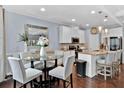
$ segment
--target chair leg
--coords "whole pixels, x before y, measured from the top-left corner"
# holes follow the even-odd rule
[[[65,89],[65,80],[63,80],[63,86]]]
[[[59,87],[59,79],[57,77],[57,81]]]
[[[73,84],[72,73],[70,76],[71,86],[71,88],[73,88]]]
[[[33,88],[33,85],[31,80],[30,83],[30,87]]]
[[[42,87],[42,75],[40,75],[40,87]]]
[[[16,88],[16,80],[14,80],[14,82],[13,87]]]
[[[51,76],[49,76],[50,80],[49,81],[49,86],[51,89]]]
[[[26,84],[24,84],[23,87],[26,88]]]

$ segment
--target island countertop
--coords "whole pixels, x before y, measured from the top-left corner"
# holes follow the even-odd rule
[[[95,56],[98,55],[104,55],[109,53],[109,51],[103,50],[95,50],[97,51],[92,51],[82,52],[78,52],[78,53],[91,55]]]
[[[87,62],[86,65],[86,76],[90,77],[90,78],[94,77],[97,73],[96,72],[96,60],[100,58],[101,58],[102,55],[106,55],[110,53],[123,52],[123,50],[111,51],[99,50],[101,51],[97,50],[98,51],[94,50],[96,51],[82,52],[78,52],[78,59],[83,60],[85,60]]]

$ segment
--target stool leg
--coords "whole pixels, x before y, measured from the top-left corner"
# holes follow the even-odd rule
[[[104,65],[104,78],[106,81],[106,67]]]
[[[110,69],[111,73],[110,71],[111,74],[111,77],[112,79],[113,71],[111,66]]]

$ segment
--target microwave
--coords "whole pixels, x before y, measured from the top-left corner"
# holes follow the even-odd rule
[[[71,42],[75,44],[76,42],[76,44],[79,43],[79,38],[74,37],[73,36],[71,40],[73,41]]]

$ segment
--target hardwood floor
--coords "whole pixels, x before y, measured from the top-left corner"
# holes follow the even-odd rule
[[[120,70],[119,75],[112,78],[112,79],[108,77],[106,81],[104,80],[103,76],[101,76],[99,75],[92,78],[84,77],[86,78],[84,78],[77,76],[75,69],[75,65],[73,71],[73,87],[76,88],[124,88],[124,65],[120,65]],[[1,83],[0,84],[0,88],[12,88],[13,86],[13,80],[11,79],[6,81],[5,81]],[[60,80],[60,84],[58,87],[57,82],[56,82],[54,86],[51,87],[58,88],[62,88],[63,86],[62,80],[61,82]],[[29,83],[27,87],[30,87],[30,85]],[[20,86],[20,84],[17,84],[17,86]]]

